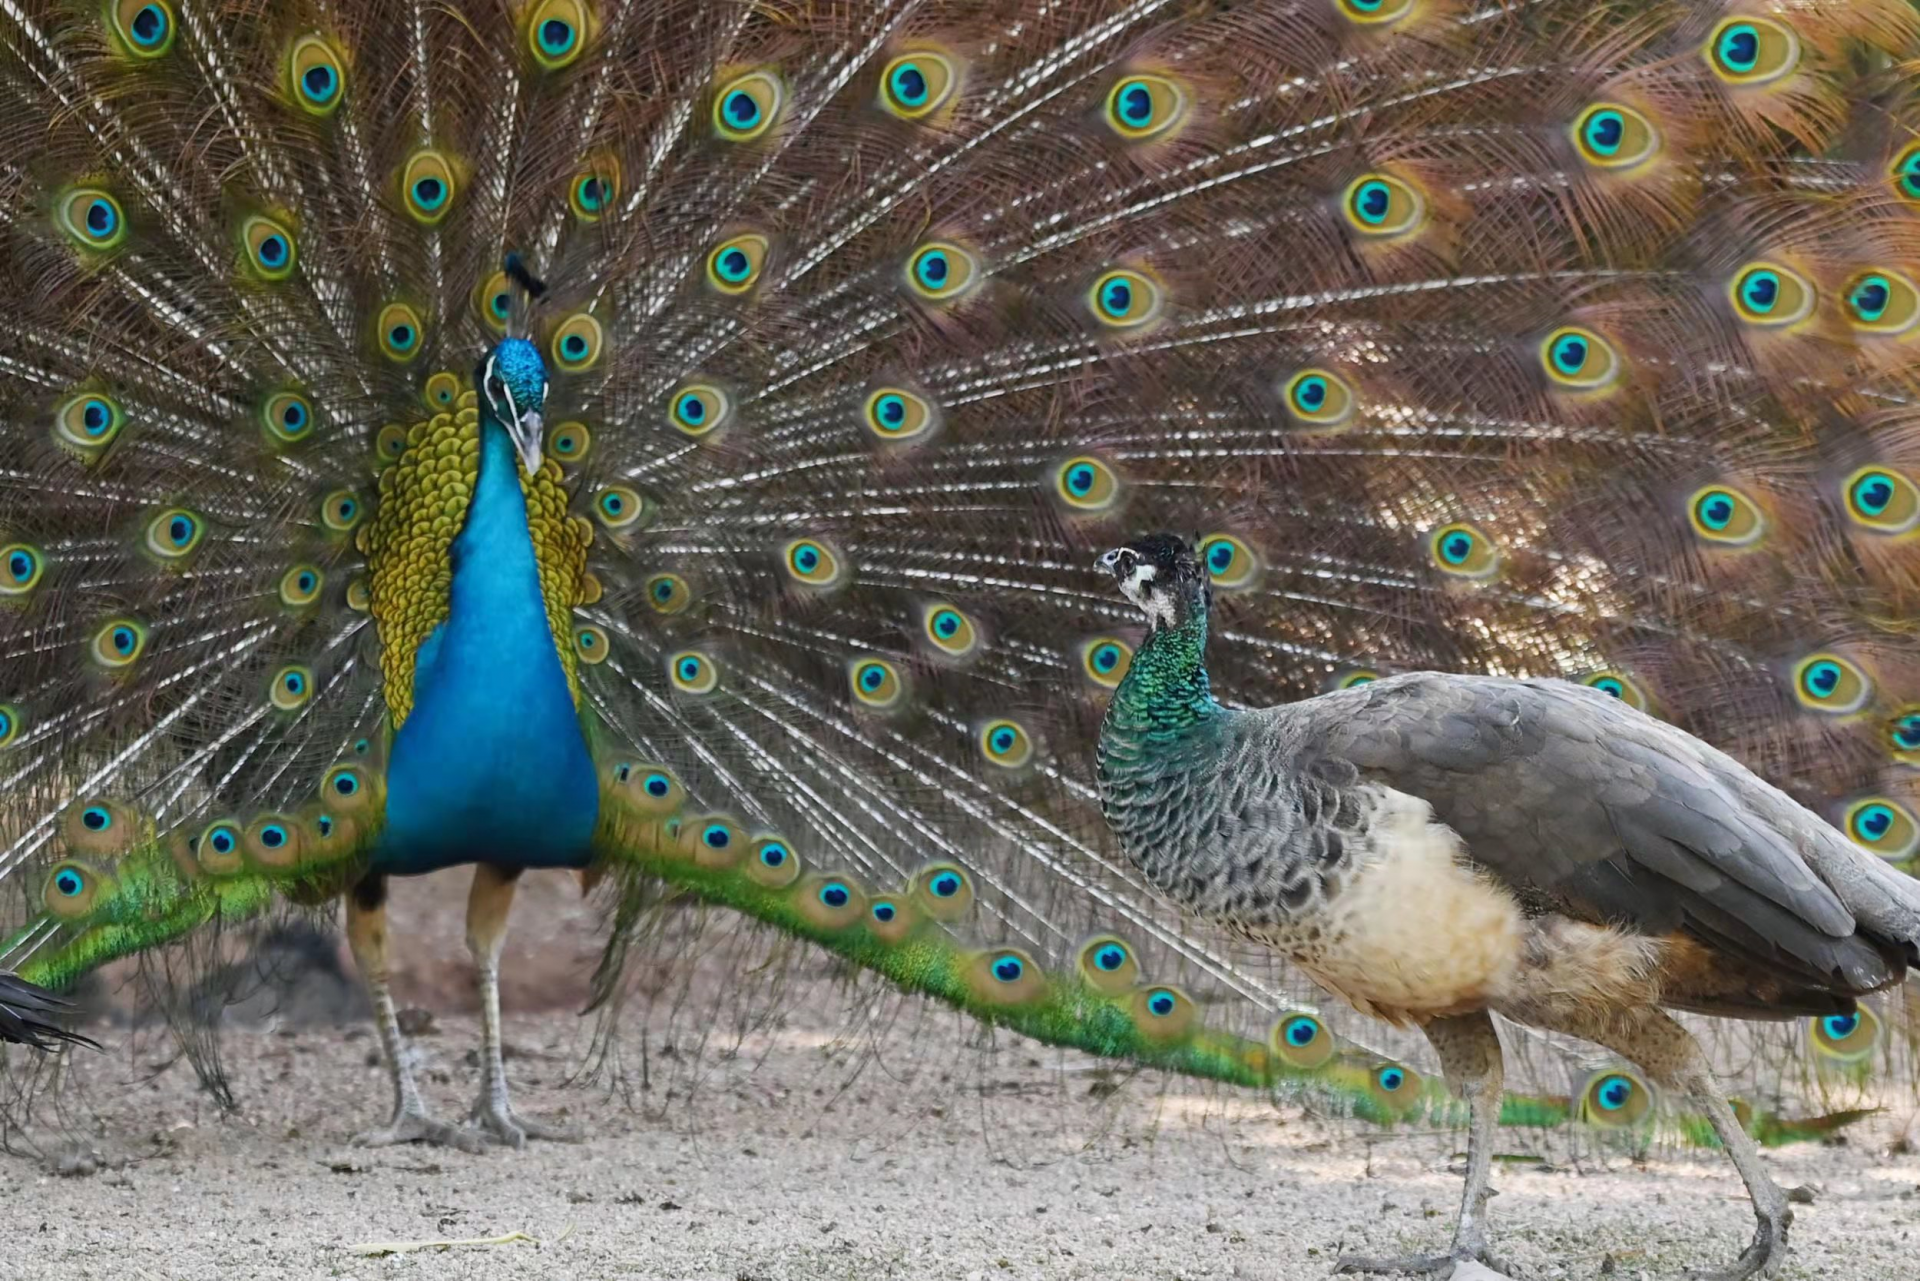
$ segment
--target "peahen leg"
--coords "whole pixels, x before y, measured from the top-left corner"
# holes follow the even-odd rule
[[[395,1094],[394,1114],[388,1126],[354,1135],[353,1143],[364,1146],[383,1146],[418,1141],[476,1152],[485,1147],[478,1137],[459,1127],[435,1120],[427,1112],[415,1082],[388,983],[388,943],[385,906],[385,877],[375,874],[362,879],[350,893],[347,906],[348,937],[355,961],[367,986]]]
[[[477,968],[483,1030],[482,1083],[470,1117],[497,1140],[515,1148],[522,1147],[528,1138],[577,1143],[585,1138],[580,1132],[516,1115],[511,1107],[504,1066],[499,991],[499,958],[520,870],[481,864],[476,866],[469,900],[467,930],[468,944]]]
[[[1502,1273],[1508,1270],[1488,1254],[1485,1229],[1492,1149],[1499,1120],[1504,1076],[1500,1043],[1489,1013],[1479,1012],[1431,1020],[1423,1029],[1437,1052],[1447,1084],[1469,1101],[1470,1110],[1467,1168],[1460,1215],[1451,1249],[1444,1255],[1394,1258],[1343,1256],[1336,1262],[1335,1273],[1398,1273],[1447,1277],[1461,1261],[1473,1260]]]

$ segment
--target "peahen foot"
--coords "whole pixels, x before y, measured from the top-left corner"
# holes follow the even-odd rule
[[[482,1137],[469,1129],[434,1120],[422,1111],[402,1109],[388,1126],[356,1134],[351,1141],[355,1146],[380,1147],[416,1142],[454,1148],[471,1153],[483,1152],[486,1146]]]
[[[1772,1211],[1762,1210],[1757,1213],[1757,1226],[1753,1240],[1733,1263],[1723,1268],[1692,1270],[1686,1274],[1693,1281],[1743,1281],[1756,1276],[1770,1278],[1777,1274],[1788,1256],[1788,1230],[1792,1222],[1792,1211],[1784,1203]]]
[[[472,1125],[501,1144],[518,1149],[524,1147],[528,1139],[568,1143],[584,1142],[585,1136],[582,1131],[520,1116],[504,1101],[490,1102],[484,1099],[475,1104],[469,1118]],[[465,1133],[474,1134],[476,1130],[470,1129]]]

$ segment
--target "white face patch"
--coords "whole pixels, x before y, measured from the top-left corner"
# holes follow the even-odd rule
[[[1153,585],[1157,577],[1157,565],[1141,560],[1119,585],[1121,593],[1145,613],[1153,627],[1172,626],[1175,621],[1174,603],[1168,596],[1155,590]]]

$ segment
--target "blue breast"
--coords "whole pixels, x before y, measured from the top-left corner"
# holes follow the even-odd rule
[[[412,712],[394,738],[388,769],[385,831],[372,870],[392,874],[419,874],[462,863],[488,862],[517,867],[586,866],[597,815],[599,785],[546,616],[514,449],[504,429],[483,422],[480,472],[464,528],[453,543],[450,617],[419,647]]]

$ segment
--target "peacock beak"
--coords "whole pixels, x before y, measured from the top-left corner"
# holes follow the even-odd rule
[[[509,433],[529,477],[536,475],[541,467],[544,428],[542,412],[532,410],[520,414],[512,420]]]

